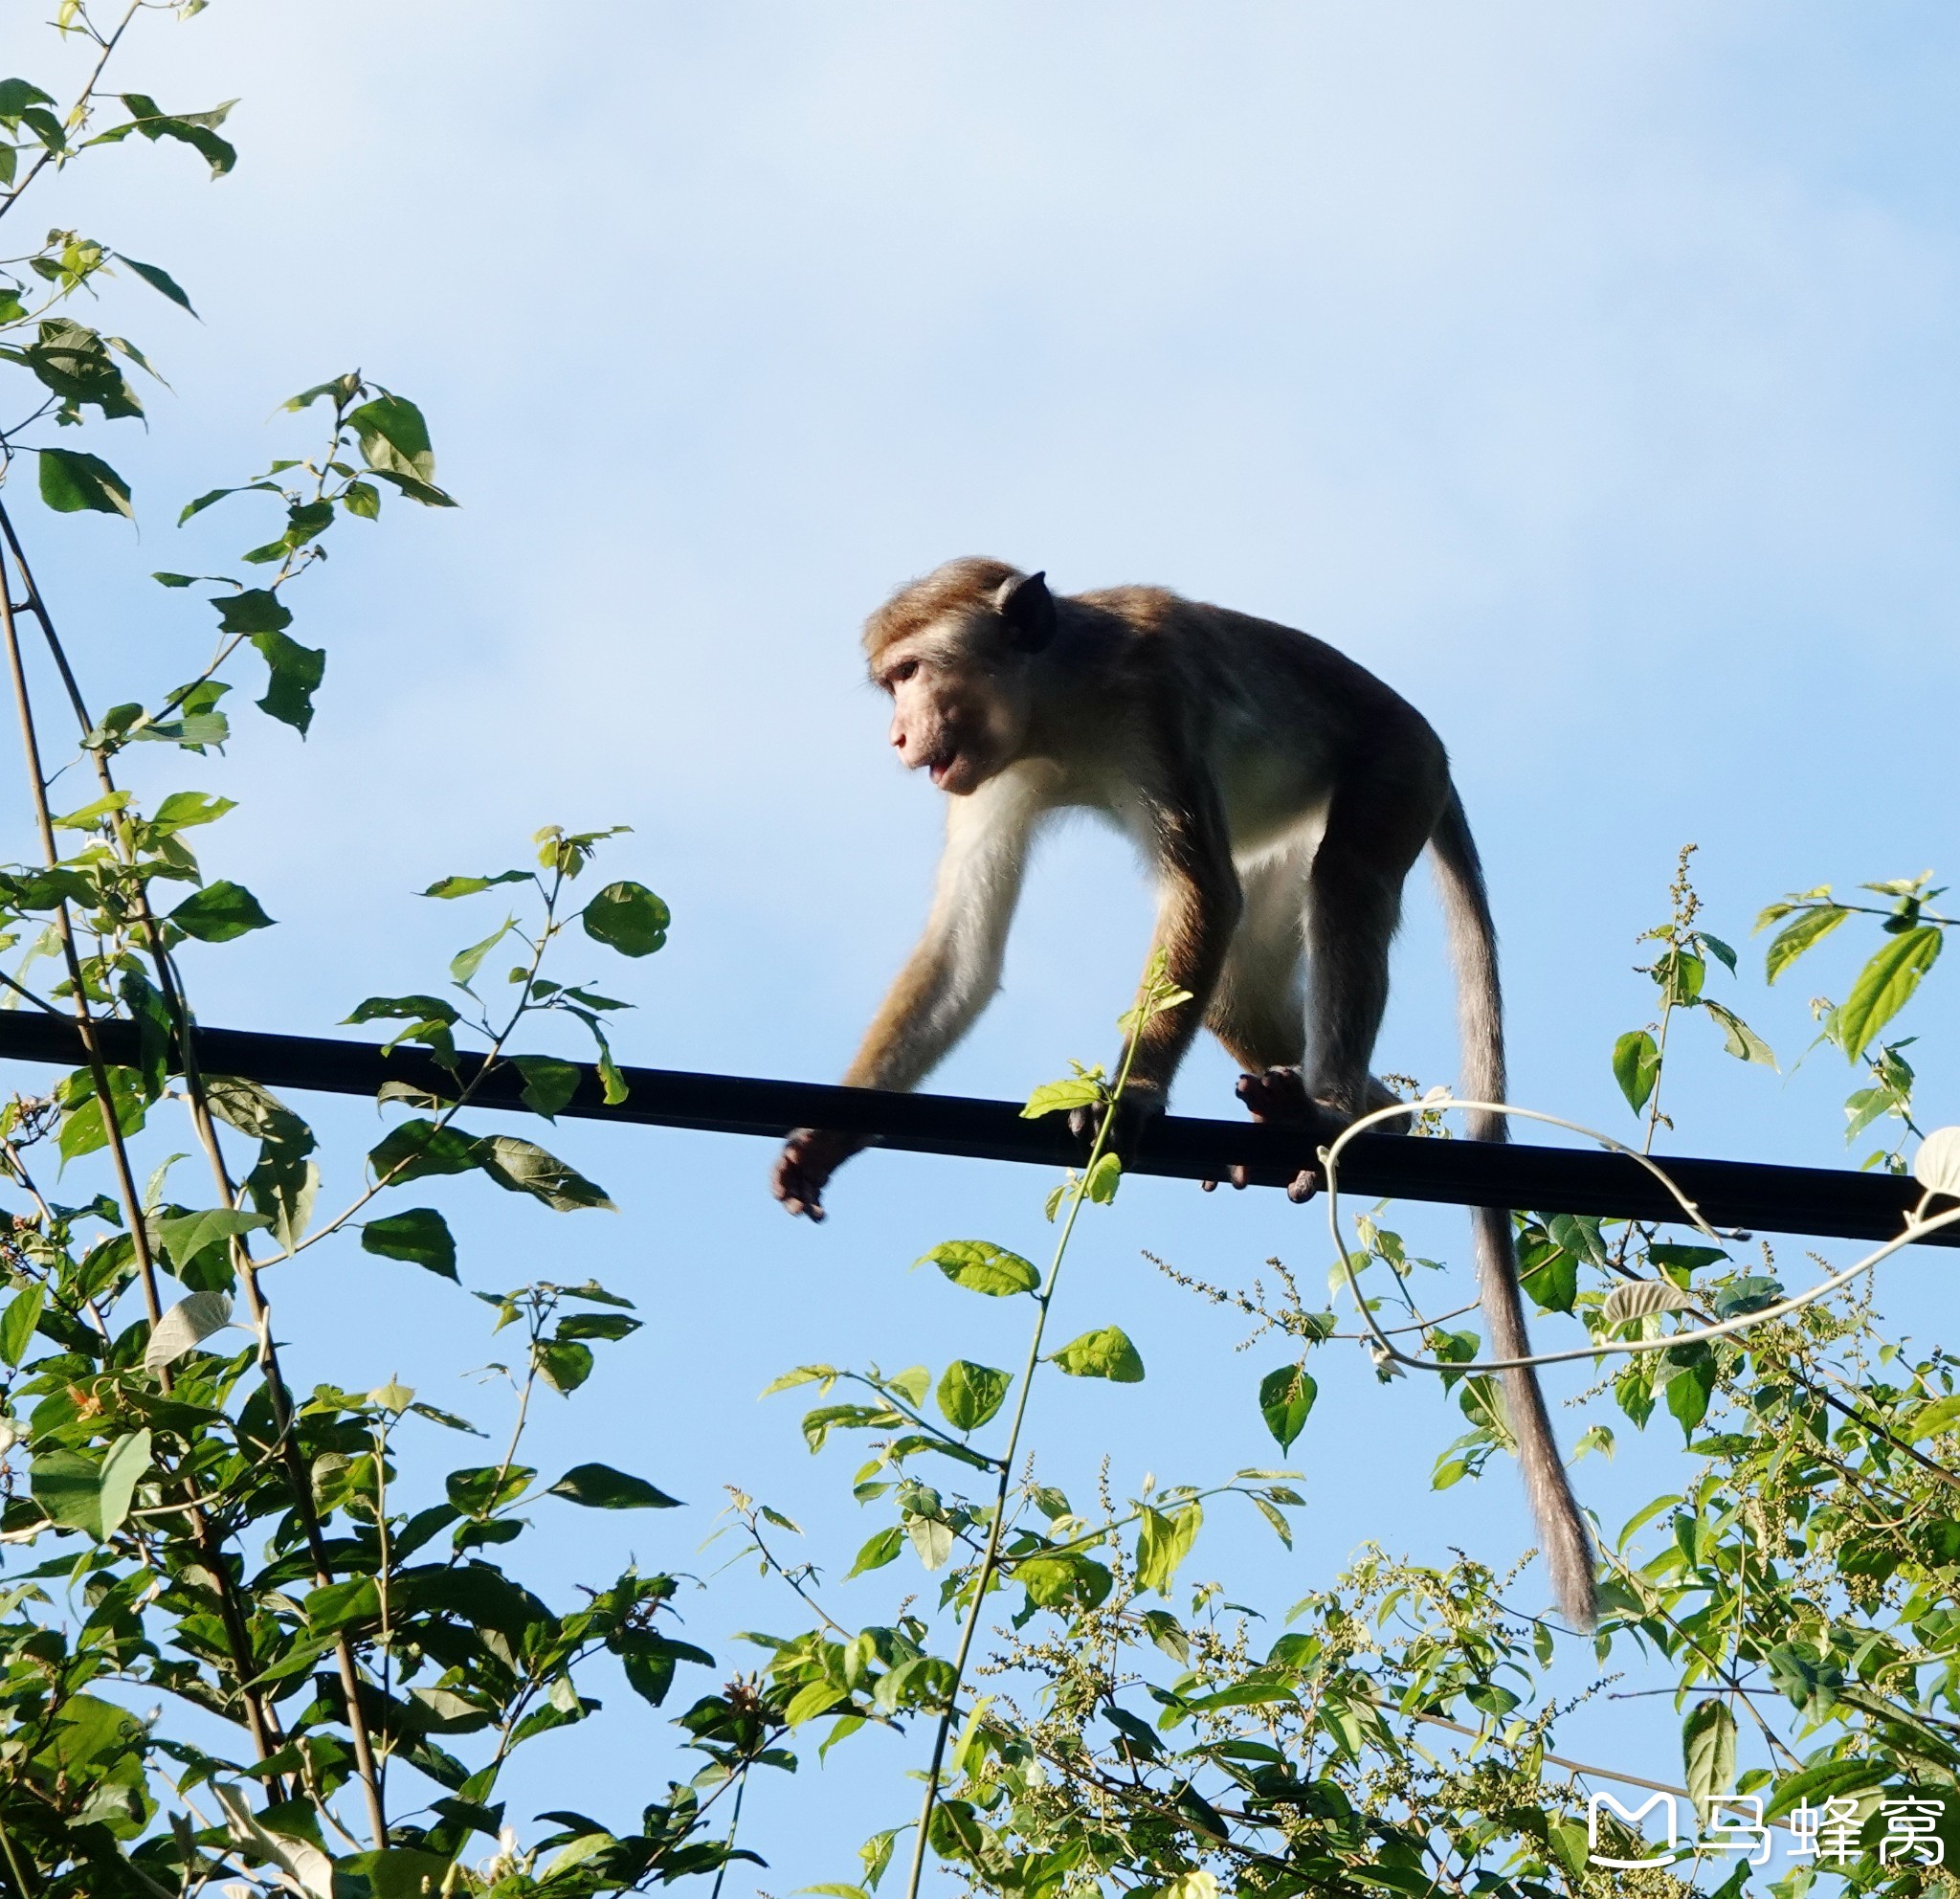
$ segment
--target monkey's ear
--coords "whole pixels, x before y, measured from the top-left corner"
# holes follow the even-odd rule
[[[1045,570],[1003,582],[994,598],[1011,644],[1021,652],[1037,653],[1049,644],[1056,631],[1057,612],[1054,598],[1045,583]]]

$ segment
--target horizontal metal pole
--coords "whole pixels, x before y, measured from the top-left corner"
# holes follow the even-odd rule
[[[587,1065],[565,1114],[598,1120],[780,1138],[795,1127],[826,1127],[891,1149],[1051,1166],[1080,1164],[1087,1148],[1058,1116],[1027,1121],[1013,1103],[644,1068],[625,1068],[628,1100],[606,1106],[596,1072]],[[1646,1170],[1622,1153],[1520,1144],[1361,1135],[1343,1153],[1343,1190],[1365,1199],[1392,1198],[1679,1222],[1681,1209]],[[1896,1237],[1921,1192],[1911,1179],[1848,1172],[1663,1155],[1659,1162],[1709,1223],[1722,1228],[1879,1241]],[[484,1074],[482,1057],[463,1055],[454,1077],[424,1051],[318,1038],[200,1027],[198,1056],[206,1073],[247,1077],[270,1087],[372,1097],[390,1081],[448,1097],[473,1082],[472,1106],[520,1111],[523,1076],[506,1061]],[[1281,1186],[1312,1160],[1317,1136],[1311,1129],[1167,1115],[1147,1127],[1125,1162],[1129,1172],[1188,1179],[1220,1179],[1236,1164],[1258,1185]],[[0,1058],[78,1067],[83,1059],[79,1031],[69,1018],[17,1010],[0,1013]],[[122,1020],[98,1023],[106,1059],[128,1064],[137,1061],[136,1029]],[[1958,1224],[1928,1235],[1923,1244],[1960,1245]]]

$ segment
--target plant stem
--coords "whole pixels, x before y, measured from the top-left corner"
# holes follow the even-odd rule
[[[936,1730],[904,1899],[918,1899],[932,1816],[937,1802],[948,1737],[981,1614],[997,1567],[1014,1463],[1049,1316],[1066,1252],[1098,1163],[1107,1150],[1118,1107],[1128,1080],[1158,976],[1154,968],[1147,973],[1140,993],[1134,1031],[1126,1038],[1123,1059],[1087,1161],[1068,1199],[1066,1214],[1041,1290],[1036,1294],[1037,1315],[1031,1335],[1007,1442],[999,1460],[1000,1473],[988,1536],[973,1582],[973,1594],[953,1662],[953,1676]]]
[[[144,5],[144,0],[132,0],[123,17],[107,36],[100,41],[101,52],[65,123],[72,128],[78,127],[85,115],[89,101],[93,98],[96,85],[122,37]],[[44,168],[57,154],[46,146],[19,183],[0,195],[0,217],[4,217],[15,205]]]
[[[112,825],[118,856],[133,874],[132,911],[144,934],[178,1042],[193,1123],[224,1207],[234,1207],[238,1195],[220,1146],[196,1052],[193,1019],[171,963],[159,921],[150,905],[124,825]],[[293,1429],[293,1405],[271,1329],[270,1311],[243,1236],[233,1236],[230,1247],[234,1270],[244,1287],[258,1340],[258,1357],[293,1499],[320,1587],[334,1580],[322,1526],[312,1498],[311,1478]],[[65,904],[56,912],[78,1014],[131,1227],[152,1325],[161,1317],[147,1233],[94,1034]],[[335,1655],[356,1762],[377,1850],[387,1846],[387,1824],[375,1754],[360,1702],[358,1663],[349,1636],[336,1637]],[[11,587],[0,562],[0,610],[45,852],[51,866],[58,860],[20,652]],[[26,598],[58,668],[76,718],[85,736],[94,723],[6,509],[0,505],[0,534],[21,575]],[[106,796],[117,790],[107,755],[97,749],[93,754],[99,783]],[[242,1642],[241,1683],[257,1672],[249,1641]],[[270,1710],[261,1708],[254,1737],[256,1744]],[[279,1743],[267,1732],[261,1757]],[[258,1707],[256,1694],[247,1691],[248,1709]]]
[[[68,972],[75,1011],[124,1214],[148,1317],[153,1328],[163,1316],[153,1252],[86,990],[66,901],[56,908],[56,927]],[[250,1683],[258,1670],[241,1605],[219,1545],[200,1507],[190,1506],[194,1538],[201,1556],[218,1583],[222,1618],[254,1745],[262,1760],[283,1743],[275,1715]],[[37,826],[46,861],[52,869],[59,860],[9,578],[0,562],[0,637],[4,638]],[[159,1380],[167,1392],[171,1386],[167,1369]]]
[[[738,1781],[725,1843],[731,1855],[739,1833],[743,1800],[747,1776],[747,1767],[746,1763],[738,1772]],[[720,1899],[723,1884],[729,1860],[725,1856],[717,1869],[709,1899]]]

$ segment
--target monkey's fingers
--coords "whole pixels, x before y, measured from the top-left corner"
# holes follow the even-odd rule
[[[777,1198],[791,1216],[808,1218],[814,1223],[821,1223],[827,1214],[820,1201],[819,1191],[803,1181],[778,1181],[775,1191]]]
[[[1273,1067],[1257,1074],[1241,1074],[1234,1087],[1236,1095],[1258,1122],[1307,1123],[1314,1117],[1314,1104],[1308,1094],[1300,1069],[1289,1067]]]
[[[1251,1184],[1246,1168],[1238,1164],[1233,1164],[1228,1169],[1227,1177],[1234,1189],[1241,1191]],[[1220,1183],[1216,1178],[1200,1180],[1201,1190],[1210,1193],[1215,1191]]]
[[[1322,1185],[1322,1177],[1316,1169],[1304,1169],[1298,1173],[1286,1190],[1289,1200],[1296,1204],[1303,1204],[1315,1197]]]
[[[820,1198],[823,1186],[827,1183],[830,1169],[811,1167],[807,1144],[793,1137],[778,1156],[771,1177],[771,1191],[791,1217],[805,1217],[820,1223],[826,1216]]]

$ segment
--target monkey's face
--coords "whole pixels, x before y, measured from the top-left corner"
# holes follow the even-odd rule
[[[926,769],[935,786],[952,796],[970,793],[1017,757],[1027,738],[1029,702],[1021,665],[1010,658],[998,665],[986,664],[969,637],[926,635],[895,643],[880,659],[874,677],[894,702],[889,740],[907,769]]]

